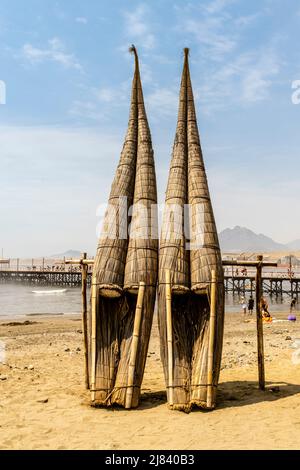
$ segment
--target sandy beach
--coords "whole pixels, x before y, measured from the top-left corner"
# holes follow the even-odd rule
[[[84,388],[83,360],[81,322],[79,316],[38,316],[19,318],[15,321],[8,320],[0,322],[0,341],[5,350],[4,364],[0,364],[0,449],[101,449],[118,450],[135,449],[300,449],[300,365],[293,360],[293,344],[300,335],[300,323],[278,322],[265,326],[265,344],[267,389],[264,393],[257,388],[256,343],[255,318],[245,321],[241,314],[226,314],[222,369],[218,394],[218,408],[213,412],[196,411],[189,414],[167,410],[164,380],[160,359],[157,321],[154,322],[144,380],[140,407],[136,410],[127,411],[120,409],[94,409],[89,406],[89,393]],[[287,314],[277,314],[276,319],[286,319]]]

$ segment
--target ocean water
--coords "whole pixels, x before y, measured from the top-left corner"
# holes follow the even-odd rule
[[[0,284],[0,318],[36,314],[77,314],[81,312],[81,287],[76,287],[61,288],[56,286],[54,287],[34,286],[10,283]],[[285,296],[281,299],[271,298],[265,296],[268,301],[271,313],[282,312],[286,312],[289,310],[290,300],[290,296]],[[226,294],[226,311],[233,312],[242,312],[242,298],[237,295]],[[41,291],[41,293],[34,293],[34,291]],[[247,293],[246,300],[250,297]]]
[[[70,287],[66,288],[54,287],[34,286],[10,283],[0,284],[0,317],[6,317],[35,314],[75,314],[81,312],[81,287]],[[33,291],[44,291],[40,294],[34,293]]]
[[[264,295],[264,297],[267,301],[269,306],[269,310],[272,315],[276,313],[280,313],[281,312],[285,313],[289,312],[291,300],[291,296],[284,294],[282,298],[273,296]],[[231,312],[238,312],[242,313],[242,304],[244,303],[243,296],[235,295],[233,297],[232,293],[227,293],[225,299],[226,311]],[[248,300],[250,296],[250,293],[246,293],[245,298],[246,304],[248,304]],[[255,301],[255,292],[253,297]],[[254,314],[256,308],[254,306]]]

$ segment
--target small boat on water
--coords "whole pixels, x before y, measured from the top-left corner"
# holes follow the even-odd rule
[[[32,293],[39,295],[56,295],[63,294],[68,291],[66,290],[68,289],[58,289],[56,290],[33,290]]]
[[[224,290],[222,262],[216,226],[210,197],[198,130],[188,59],[189,52],[186,48],[180,92],[180,98],[177,129],[173,150],[165,201],[165,210],[162,225],[159,261],[159,306],[158,310],[161,350],[167,389],[168,401],[170,408],[188,412],[195,406],[208,409],[214,408],[216,399],[216,390],[219,377],[222,349],[224,314]]]
[[[152,208],[157,202],[156,178],[151,138],[144,103],[137,52],[133,45],[131,50],[135,57],[135,71],[133,80],[129,124],[119,163],[111,189],[108,207],[98,245],[93,272],[91,295],[91,306],[88,317],[89,354],[88,352],[89,386],[91,393],[91,405],[96,406],[107,406],[118,405],[130,409],[138,406],[152,323],[156,293],[158,254],[158,237],[150,237],[152,227],[157,227],[156,214]],[[132,206],[132,212],[127,211]],[[130,225],[129,236],[127,229]]]

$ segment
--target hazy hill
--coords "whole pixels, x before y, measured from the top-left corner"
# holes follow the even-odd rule
[[[65,257],[68,258],[76,258],[80,257],[81,253],[80,251],[74,250],[69,250],[63,253],[52,255],[49,257],[52,258],[61,259]]]
[[[271,238],[263,234],[257,234],[249,229],[239,226],[232,228],[233,229],[228,228],[219,233],[219,237],[221,248],[223,252],[277,252],[300,251],[300,238],[289,243],[285,244],[278,243]],[[63,258],[76,258],[80,257],[81,252],[77,250],[68,250],[66,252],[50,256],[50,258],[62,259]]]
[[[274,240],[262,234],[257,234],[250,230],[243,227],[237,226],[232,229],[228,228],[222,231],[219,235],[220,244],[223,251],[241,252],[254,252],[259,251],[263,252],[274,251],[280,251],[285,250],[288,248],[286,245],[275,242]]]

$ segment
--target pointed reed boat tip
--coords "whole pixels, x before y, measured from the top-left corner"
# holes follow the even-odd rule
[[[138,62],[138,56],[136,47],[132,44],[129,49],[129,52],[132,54],[134,54],[136,62],[137,64]]]
[[[129,52],[135,54],[137,53],[135,46],[132,44],[129,48]]]
[[[184,48],[184,52],[185,58],[188,58],[190,51],[190,49],[188,48]]]

